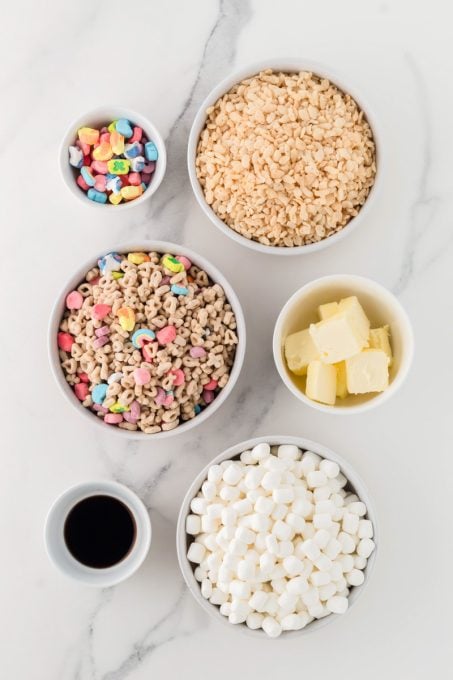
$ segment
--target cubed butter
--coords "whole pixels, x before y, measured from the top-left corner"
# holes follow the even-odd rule
[[[391,366],[393,358],[389,337],[390,333],[388,324],[382,327],[375,329],[370,329],[369,344],[370,348],[379,349],[383,350],[387,355],[389,359],[389,366]]]
[[[315,324],[311,324],[309,329],[311,337],[318,351],[320,359],[326,363],[331,364],[340,362],[359,353],[364,348],[366,343],[362,334],[356,330],[356,325],[351,321],[349,313],[338,313],[331,317]]]
[[[326,319],[336,314],[339,310],[339,306],[337,302],[333,302],[329,303],[323,304],[318,307],[318,314],[321,321]]]
[[[290,335],[286,339],[284,349],[286,361],[290,370],[297,375],[306,375],[308,364],[320,356],[313,342],[308,329],[306,329]]]
[[[336,396],[341,398],[345,398],[348,394],[346,376],[346,370],[345,361],[334,364],[337,373],[336,380]]]
[[[369,340],[370,323],[363,309],[356,296],[351,296],[340,300],[339,306],[339,313],[346,313],[350,322],[358,336],[362,337],[363,347],[367,347]]]
[[[334,366],[324,363],[319,360],[314,360],[309,363],[307,371],[306,392],[307,397],[313,400],[330,405],[334,405],[336,398],[336,386],[337,372]]]
[[[347,391],[352,394],[363,394],[373,392],[382,392],[388,387],[389,381],[389,360],[387,355],[382,349],[367,349],[352,357],[347,359],[345,363],[346,367]]]

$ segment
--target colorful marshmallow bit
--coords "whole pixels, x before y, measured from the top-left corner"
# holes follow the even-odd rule
[[[140,329],[136,330],[133,334],[131,339],[134,347],[141,349],[145,344],[150,342],[156,338],[155,332],[150,329],[144,328]]]
[[[178,273],[184,270],[184,265],[176,258],[170,255],[165,255],[162,259],[162,264],[164,268],[174,273]]]
[[[181,295],[183,296],[187,295],[189,291],[187,287],[182,286],[175,284],[174,283],[171,287],[171,292],[176,295]]]
[[[112,405],[109,409],[111,413],[123,413],[129,410],[129,407],[124,405],[117,401]]]
[[[107,253],[107,254],[98,260],[98,265],[102,275],[115,271],[119,271],[122,261],[122,256],[115,252]]]
[[[123,307],[118,310],[117,314],[122,330],[129,332],[133,330],[135,325],[135,313],[131,308],[127,307]]]
[[[66,300],[66,307],[70,310],[76,310],[81,308],[83,304],[83,298],[82,294],[78,291],[72,291],[67,295]]]
[[[127,259],[134,264],[138,265],[143,263],[144,262],[149,262],[150,260],[150,256],[143,252],[133,252],[128,254]]]
[[[94,386],[92,393],[92,399],[95,404],[102,404],[106,397],[108,386],[109,385],[105,383],[101,383]]]
[[[84,126],[78,130],[77,139],[68,147],[69,163],[74,170],[76,183],[91,201],[102,204],[117,205],[124,201],[131,201],[139,198],[148,187],[152,179],[158,155],[157,145],[147,138],[141,127],[135,125],[129,120],[122,118],[111,122],[97,129]],[[99,177],[104,176],[106,180]]]

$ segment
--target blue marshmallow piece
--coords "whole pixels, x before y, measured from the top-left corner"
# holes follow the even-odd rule
[[[94,403],[98,404],[102,404],[107,394],[108,384],[104,383],[100,383],[93,388],[92,393],[92,399]]]
[[[126,119],[121,118],[116,121],[116,131],[122,135],[127,139],[131,137],[133,135],[133,131],[130,122]]]
[[[145,145],[145,156],[148,161],[157,161],[158,157],[158,151],[156,145],[152,142],[147,142]]]
[[[83,166],[81,169],[80,173],[84,180],[86,184],[90,186],[91,187],[93,187],[96,181],[93,176],[93,175],[90,170],[87,166]]]
[[[93,201],[96,202],[104,204],[107,202],[107,194],[102,192],[100,192],[92,188],[90,188],[87,193],[88,198]]]
[[[81,168],[83,164],[83,153],[81,149],[75,146],[69,146],[69,161],[70,165],[76,168]]]
[[[174,284],[171,287],[171,292],[177,295],[182,295],[184,296],[188,294],[188,288]]]
[[[133,159],[139,156],[141,149],[141,145],[137,142],[135,142],[131,144],[126,144],[124,148],[124,156],[129,159]]]

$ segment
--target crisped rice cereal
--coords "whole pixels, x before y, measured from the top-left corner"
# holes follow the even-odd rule
[[[212,402],[227,383],[234,360],[238,341],[235,316],[221,286],[210,279],[207,273],[192,264],[186,257],[151,252],[126,254],[110,253],[98,261],[75,290],[68,294],[58,333],[58,345],[61,364],[66,380],[84,406],[92,410],[107,423],[127,430],[139,430],[150,434],[173,429],[183,422],[192,419]]]
[[[198,143],[196,162],[197,175],[207,202],[222,221],[244,237],[266,245],[284,247],[300,246],[321,241],[344,228],[364,204],[374,182],[376,171],[376,152],[371,128],[353,98],[328,81],[308,72],[291,73],[275,72],[269,69],[237,84],[208,109],[206,122]]]

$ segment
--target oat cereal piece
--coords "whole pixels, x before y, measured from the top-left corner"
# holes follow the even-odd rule
[[[222,287],[186,258],[166,253],[148,252],[145,259],[127,254],[109,253],[99,260],[98,267],[91,268],[75,290],[81,297],[72,295],[61,320],[58,335],[60,363],[67,382],[75,392],[83,406],[110,425],[131,431],[140,431],[150,434],[174,429],[183,422],[193,418],[211,403],[228,382],[230,370],[233,365],[238,341],[235,315]],[[74,308],[73,298],[82,304]]]
[[[308,72],[291,73],[275,72],[269,69],[239,83],[207,109],[207,120],[198,142],[196,161],[196,172],[207,202],[222,221],[241,235],[265,245],[284,247],[301,246],[321,241],[344,228],[363,206],[374,182],[376,171],[376,151],[371,129],[362,112],[352,97],[327,80]]]

